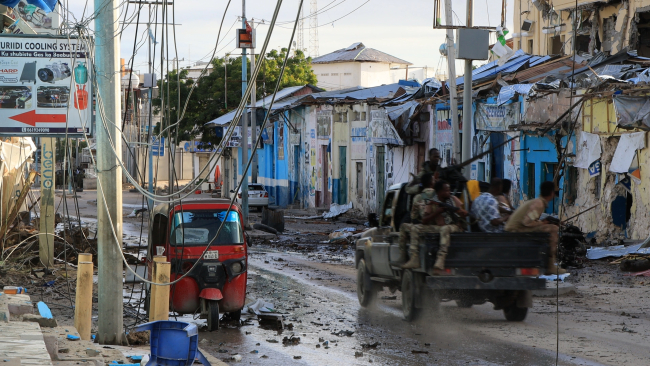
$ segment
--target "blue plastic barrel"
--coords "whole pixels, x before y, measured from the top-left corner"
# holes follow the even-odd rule
[[[172,366],[191,366],[196,358],[204,365],[211,365],[201,353],[198,348],[198,329],[195,324],[175,321],[155,321],[135,327],[135,331],[150,331],[150,349],[151,355],[147,366],[169,365]]]

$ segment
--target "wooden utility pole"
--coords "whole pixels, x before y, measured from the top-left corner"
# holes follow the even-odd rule
[[[122,169],[118,163],[122,151],[120,131],[118,127],[120,119],[120,90],[119,37],[114,36],[118,33],[119,20],[118,15],[119,3],[115,0],[94,0],[96,41],[95,64],[98,86],[97,92],[100,102],[97,115],[97,160],[99,188],[97,193],[98,211],[98,301],[98,326],[97,339],[100,344],[120,345],[126,343],[123,328],[122,277],[123,267],[121,255],[122,237]]]
[[[41,208],[39,224],[40,235],[39,236],[39,255],[41,262],[45,267],[49,268],[53,266],[54,252],[55,207],[54,203],[55,197],[54,193],[55,189],[55,170],[56,166],[55,151],[55,145],[56,139],[51,137],[41,137],[41,144]]]

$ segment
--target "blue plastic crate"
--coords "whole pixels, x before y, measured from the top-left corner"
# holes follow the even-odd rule
[[[201,353],[198,348],[198,329],[195,324],[175,321],[155,321],[138,326],[134,331],[150,331],[150,349],[151,355],[147,366],[161,366],[165,365],[174,366],[191,366],[196,358],[204,365],[210,366],[210,364]]]

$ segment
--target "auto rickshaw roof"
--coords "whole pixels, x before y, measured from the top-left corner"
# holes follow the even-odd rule
[[[189,198],[173,204],[176,206],[180,204],[185,205],[194,204],[205,205],[213,205],[226,206],[224,207],[218,207],[227,209],[229,204],[230,206],[231,200],[226,198]],[[157,214],[163,214],[164,216],[168,216],[172,206],[170,203],[162,203],[155,206],[152,211],[151,218]],[[239,208],[239,205],[237,203],[233,203],[233,208],[235,207]]]

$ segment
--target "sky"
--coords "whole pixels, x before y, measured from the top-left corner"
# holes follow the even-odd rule
[[[442,60],[438,48],[445,40],[445,30],[433,30],[433,1],[411,0],[318,0],[317,7],[319,54],[323,55],[348,46],[356,42],[362,42],[367,46],[411,62],[413,67],[427,67],[446,71],[446,60]],[[231,1],[227,10],[228,0],[199,1],[195,0],[176,0],[176,6],[169,6],[169,18],[174,8],[176,43],[173,42],[173,29],[169,26],[169,59],[174,60],[177,51],[180,66],[185,67],[200,61],[209,61],[215,46],[222,17],[226,11],[221,36],[215,56],[222,57],[227,53],[234,55],[240,54],[240,50],[235,48],[235,29],[241,27],[242,0]],[[300,4],[300,0],[284,0],[278,16],[278,21],[270,39],[269,50],[288,46],[293,24]],[[259,51],[269,29],[276,2],[265,0],[246,0],[246,17],[254,20],[257,31],[257,46]],[[139,5],[125,1],[119,6],[121,22],[125,18],[132,23],[126,25],[121,37],[121,57],[130,62],[136,37],[136,11]],[[474,25],[497,26],[500,21],[501,0],[474,1]],[[133,68],[136,72],[147,73],[147,50],[146,23],[149,17],[148,6],[143,6],[137,36],[138,48],[133,59]],[[304,45],[307,55],[315,56],[309,52],[311,25],[311,1],[305,0],[303,4],[304,24]],[[80,19],[87,3],[86,16],[91,12],[93,1],[65,0],[75,18]],[[453,0],[454,24],[464,25],[466,20],[465,1]],[[158,30],[152,29],[159,43],[156,52],[156,68],[160,67],[160,52],[162,25],[158,25]],[[507,0],[507,26],[512,30],[513,0]],[[158,22],[162,22],[162,6],[158,6]],[[462,74],[463,68],[460,60],[457,64],[457,74]],[[491,43],[497,38],[492,33]],[[440,0],[442,5],[444,13],[444,0]],[[160,70],[155,71],[160,77]]]

